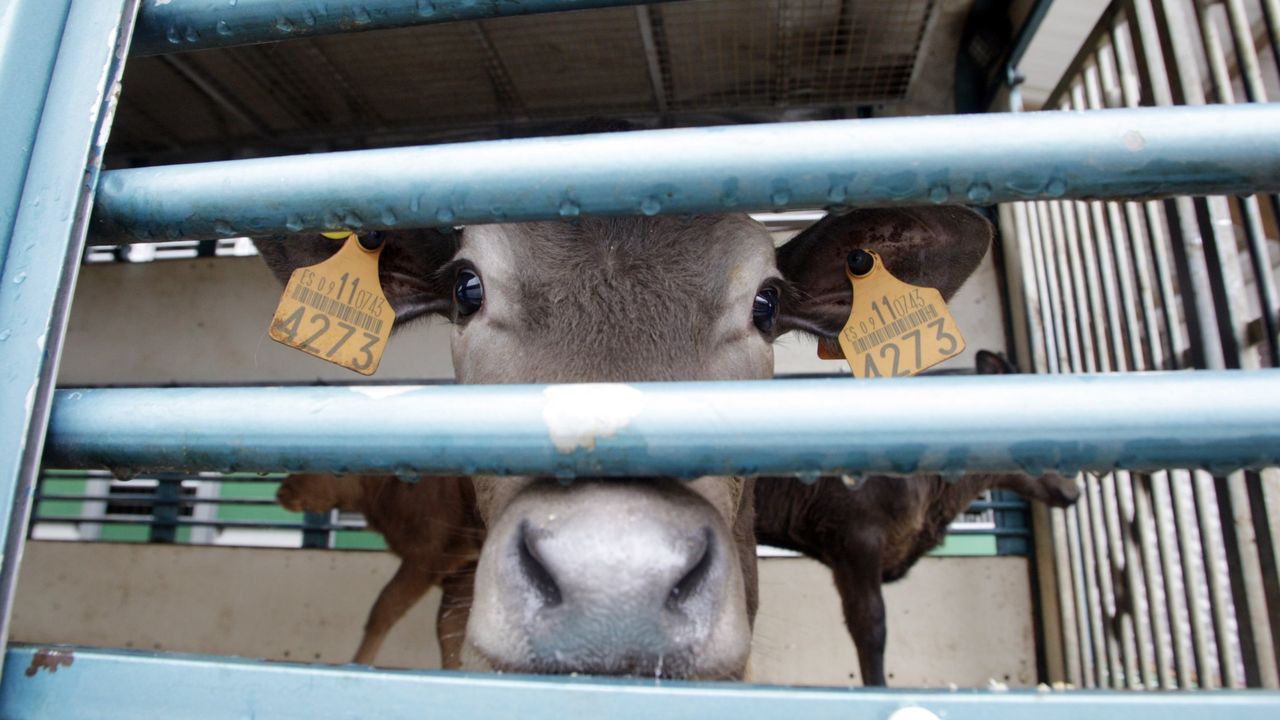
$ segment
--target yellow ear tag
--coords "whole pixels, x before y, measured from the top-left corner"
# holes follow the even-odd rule
[[[271,322],[268,335],[276,341],[365,375],[371,375],[376,371],[391,332],[394,316],[380,285],[377,266],[383,245],[373,250],[365,250],[354,233],[346,233],[344,246],[332,257],[316,265],[297,269],[292,273]]]
[[[838,337],[839,346],[855,377],[866,378],[914,375],[964,351],[965,342],[938,290],[911,285],[896,278],[886,269],[879,255],[873,251],[865,251],[875,263],[865,274],[855,275],[846,262],[845,273],[852,286],[852,303],[850,315]],[[829,343],[824,349],[832,350]]]

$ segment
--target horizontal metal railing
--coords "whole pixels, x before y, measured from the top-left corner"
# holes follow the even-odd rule
[[[1272,720],[1280,693],[1260,691],[1225,693],[1107,694],[1092,692],[1011,691],[997,692],[787,688],[632,679],[542,677],[429,672],[389,672],[353,667],[340,668],[174,654],[158,657],[152,653],[20,646],[8,650],[0,693],[0,716],[27,717],[29,708],[58,706],[51,698],[75,698],[74,708],[91,708],[97,717],[135,717],[142,697],[154,715],[198,720],[242,716],[248,706],[260,717],[404,717],[425,706],[441,717],[510,717],[518,709],[535,708],[539,717],[606,717],[617,720],[654,718],[732,717],[741,720],[770,720],[780,717],[841,720],[862,715],[893,720],[926,720],[941,717],[951,720],[1014,720],[1033,716],[1039,720],[1066,720],[1122,713],[1127,720],[1165,720],[1170,717]]]
[[[89,242],[99,243],[224,237],[345,228],[384,229],[603,215],[756,211],[786,208],[962,203],[983,205],[1017,200],[1071,198],[1155,198],[1175,195],[1280,191],[1280,104],[1224,107],[1139,109],[1086,113],[996,114],[838,121],[647,131],[347,152],[121,170],[102,173]]]
[[[109,467],[119,474],[176,468],[222,471],[363,471],[417,474],[675,475],[740,474],[899,472],[1024,471],[1182,467],[1209,468],[1217,472],[1280,464],[1280,371],[1038,377],[1026,376],[928,377],[866,381],[848,379],[712,383],[383,387],[177,388],[66,390],[56,393],[45,460],[57,467]]]

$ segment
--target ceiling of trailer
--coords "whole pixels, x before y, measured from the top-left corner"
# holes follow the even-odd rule
[[[856,116],[864,107],[899,115],[923,93],[932,97],[951,87],[958,34],[972,0],[689,0],[682,2],[500,18],[290,40],[283,42],[130,60],[106,162],[114,167],[548,133],[567,120],[587,118],[624,119],[641,126],[692,125]]]

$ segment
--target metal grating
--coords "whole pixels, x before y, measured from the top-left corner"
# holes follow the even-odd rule
[[[200,156],[215,157],[428,142],[511,134],[513,126],[594,117],[622,117],[652,125],[717,123],[802,117],[807,109],[822,117],[853,115],[860,107],[905,101],[909,97],[926,29],[935,13],[936,0],[692,0],[685,2],[509,17],[312,38],[131,60],[109,150],[110,164],[120,166]]]
[[[1052,537],[1051,577],[1042,576],[1048,625],[1054,625],[1049,653],[1050,678],[1085,687],[1140,688],[1279,687],[1280,679],[1280,587],[1276,583],[1280,533],[1280,471],[1243,472],[1211,467],[1206,470],[1085,474],[1086,492],[1072,510],[1053,511],[1046,529]],[[1037,372],[1062,373],[1277,367],[1280,269],[1276,245],[1279,205],[1275,194],[1173,198],[1151,202],[1045,201],[1007,205],[1003,213],[1014,307],[1025,324],[1019,352]],[[1050,110],[1085,111],[1122,107],[1268,101],[1280,94],[1279,16],[1265,12],[1270,0],[1118,0],[1111,5],[1046,103]]]

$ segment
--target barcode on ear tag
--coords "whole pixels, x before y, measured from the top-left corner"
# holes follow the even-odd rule
[[[874,257],[874,267],[866,275],[857,276],[845,269],[853,294],[850,316],[838,337],[839,345],[855,377],[866,378],[914,375],[962,352],[965,347],[965,341],[938,290],[911,285],[896,278],[887,270],[878,254],[868,251]]]
[[[297,269],[292,274],[273,316],[269,330],[271,339],[364,375],[372,375],[378,367],[392,329],[394,314],[382,290],[378,275],[378,262],[383,246],[371,251],[363,248],[355,234],[350,233],[337,254],[318,264]]]

